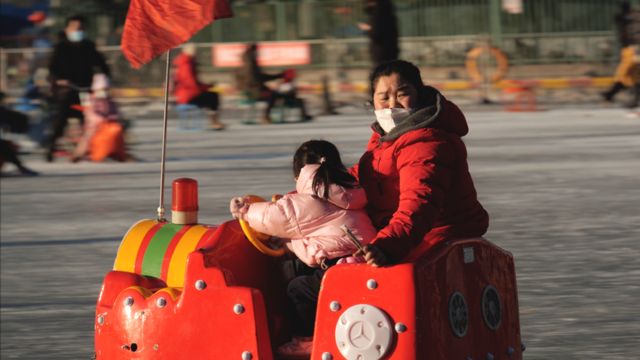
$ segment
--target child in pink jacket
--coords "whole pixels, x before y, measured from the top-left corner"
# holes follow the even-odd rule
[[[321,280],[326,268],[337,263],[359,261],[351,256],[357,249],[340,227],[345,224],[363,245],[367,244],[377,233],[365,211],[366,194],[344,167],[337,149],[332,143],[321,140],[311,140],[301,145],[294,155],[293,168],[296,181],[296,193],[287,194],[275,202],[248,203],[242,198],[235,198],[231,201],[230,210],[234,217],[246,221],[254,230],[284,239],[286,245],[302,262],[315,269],[312,275],[298,276],[289,283],[287,291],[289,297],[295,305],[298,317],[294,334],[297,335],[292,342],[284,345],[279,350],[280,355],[292,355],[309,353],[315,320],[315,313]]]

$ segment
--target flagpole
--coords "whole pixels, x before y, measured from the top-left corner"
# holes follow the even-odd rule
[[[168,103],[169,89],[170,67],[171,48],[169,49],[166,54],[165,82],[164,97],[163,131],[162,140],[161,165],[160,173],[160,194],[159,205],[157,209],[157,220],[161,222],[167,221],[164,217],[165,212],[164,207],[164,197],[165,175],[166,146],[167,138],[168,116]]]

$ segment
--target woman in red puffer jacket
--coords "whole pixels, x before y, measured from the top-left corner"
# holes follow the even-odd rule
[[[444,240],[477,237],[483,235],[488,227],[488,215],[477,199],[476,191],[468,169],[466,148],[461,138],[469,132],[465,117],[458,107],[433,88],[423,84],[418,68],[406,61],[396,60],[378,65],[370,76],[373,105],[377,121],[372,125],[373,133],[361,160],[351,170],[367,193],[368,202],[367,211],[378,231],[377,235],[365,249],[365,258],[368,263],[376,266],[407,261],[418,257],[434,245]]]

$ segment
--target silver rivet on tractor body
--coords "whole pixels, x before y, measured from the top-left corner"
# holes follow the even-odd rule
[[[340,310],[341,308],[341,304],[337,301],[332,301],[329,306],[331,311],[334,312],[336,312]]]
[[[206,287],[207,286],[205,281],[203,280],[197,280],[195,283],[195,288],[198,290],[204,290]]]
[[[377,288],[378,286],[378,285],[377,281],[373,279],[369,279],[366,284],[368,289],[372,290]]]
[[[401,333],[405,332],[407,329],[406,325],[400,322],[397,322],[394,327],[396,331],[396,332]]]
[[[156,301],[156,305],[161,308],[166,306],[167,302],[165,298],[163,297],[159,297]]]
[[[240,314],[244,313],[245,309],[243,305],[241,304],[235,304],[233,308],[234,313],[239,315]]]

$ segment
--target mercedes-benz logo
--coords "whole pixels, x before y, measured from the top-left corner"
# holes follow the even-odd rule
[[[363,321],[356,321],[349,330],[349,340],[354,347],[362,349],[368,347],[373,341],[374,333],[368,324]]]

